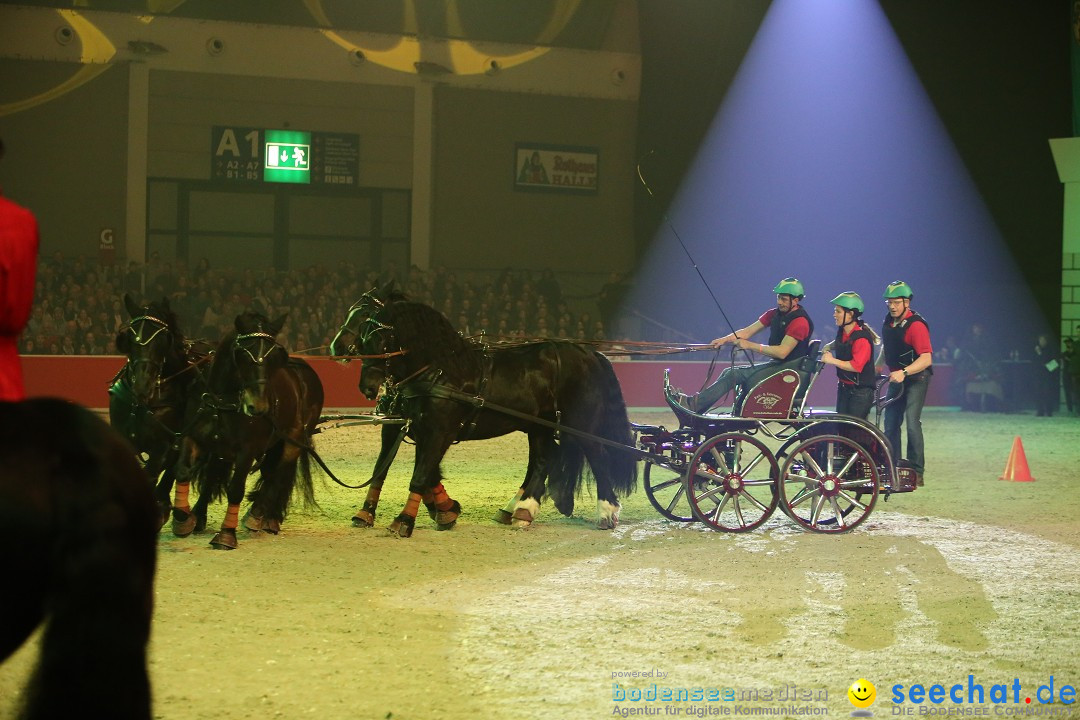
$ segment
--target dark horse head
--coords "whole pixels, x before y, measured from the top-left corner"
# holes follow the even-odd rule
[[[178,328],[177,318],[170,308],[167,298],[138,307],[130,295],[125,294],[123,301],[131,319],[117,334],[115,343],[119,352],[127,356],[127,365],[132,388],[139,402],[147,405],[158,390],[168,371],[175,372],[184,361],[184,340]]]
[[[406,295],[396,290],[392,280],[381,287],[375,287],[363,294],[359,300],[351,306],[345,320],[330,345],[331,355],[341,357],[343,362],[349,362],[349,356],[360,355],[360,330],[371,317],[389,302],[408,300]]]
[[[271,407],[268,390],[269,380],[277,370],[286,367],[289,355],[276,339],[287,317],[283,315],[272,321],[259,313],[245,312],[235,318],[236,333],[232,338],[228,338],[222,343],[228,346],[219,349],[228,352],[235,370],[239,388],[239,408],[243,414],[252,417],[267,414]]]
[[[374,399],[383,385],[390,386],[418,375],[429,369],[438,370],[444,379],[455,384],[477,376],[480,372],[483,355],[481,348],[475,343],[462,337],[439,311],[422,303],[400,300],[385,303],[358,326],[357,345],[364,358],[358,389],[369,399]]]

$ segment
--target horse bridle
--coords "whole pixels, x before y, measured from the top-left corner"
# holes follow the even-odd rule
[[[378,311],[385,307],[385,302],[374,295],[372,290],[362,294],[360,299],[350,307],[349,313],[337,332],[339,336],[347,329],[353,336],[354,340],[348,346],[346,351],[349,356],[359,355],[359,348],[356,343],[356,339],[361,337],[360,328],[354,330],[350,327],[355,316],[362,310],[370,312],[364,323],[369,322]],[[372,304],[376,310],[371,312]]]
[[[135,345],[145,348],[161,333],[171,336],[172,332],[167,322],[152,315],[146,314],[132,318],[129,322],[127,330],[131,335]],[[151,365],[151,360],[145,357],[133,358],[129,354],[128,363],[133,370],[141,365]],[[162,385],[161,371],[164,366],[164,358],[161,363],[161,367],[157,368],[157,378],[154,386]],[[153,330],[149,335],[143,336],[147,330],[147,323],[150,323]]]
[[[234,341],[234,349],[240,349],[257,365],[262,365],[270,354],[277,348],[281,347],[277,341],[275,336],[265,332],[259,331],[250,333],[238,334]],[[250,339],[258,339],[261,341],[268,341],[268,344],[264,342],[260,342],[260,349],[257,355],[242,342]]]

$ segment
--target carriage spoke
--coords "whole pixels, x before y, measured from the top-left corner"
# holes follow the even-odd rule
[[[731,474],[732,469],[728,467],[725,459],[721,453],[717,451],[716,447],[714,446],[710,449],[710,453],[716,463],[717,467],[720,471],[721,474],[726,475]]]
[[[716,507],[711,515],[714,522],[719,522],[720,517],[731,498],[730,495],[725,494],[724,498]]]
[[[835,521],[839,528],[847,528],[844,519],[844,514],[841,512],[835,496],[828,498],[835,514]]]
[[[857,497],[853,497],[844,492],[840,492],[837,496],[842,498],[852,506],[857,508],[861,510],[866,510],[868,506],[858,501]]]
[[[695,519],[687,499],[687,493],[682,468],[665,465],[646,463],[644,471],[644,489],[649,500],[660,515],[670,520],[681,522],[689,522]]]
[[[812,525],[817,525],[820,519],[820,515],[825,503],[825,498],[819,495],[819,496],[815,498],[812,509],[811,522]]]
[[[680,477],[676,477],[671,479],[654,484],[652,487],[655,490],[663,490],[675,485],[681,485],[682,481]]]
[[[793,508],[803,503],[806,499],[815,497],[819,495],[819,490],[816,486],[812,488],[808,487],[802,488],[788,504],[789,507]]]
[[[724,485],[717,485],[697,496],[699,501],[702,500],[707,499],[715,501],[716,495],[720,493],[724,493]]]
[[[764,459],[764,455],[760,453],[755,456],[752,461],[739,472],[745,477],[751,474],[756,466]]]
[[[669,513],[673,513],[678,505],[685,495],[685,489],[680,482],[680,487],[672,498],[667,504],[666,507]]]
[[[821,468],[816,461],[808,452],[803,451],[802,456],[807,466],[810,467],[816,476],[820,477],[826,474]]]
[[[847,460],[842,469],[835,473],[836,477],[842,477],[848,473],[858,458],[858,454],[852,454]]]
[[[744,498],[750,502],[763,512],[767,510],[766,506],[763,504],[755,497],[744,489],[740,492],[740,496]]]
[[[731,496],[735,514],[739,524],[739,527],[744,528],[747,524],[744,519],[739,501],[739,495],[733,495]]]

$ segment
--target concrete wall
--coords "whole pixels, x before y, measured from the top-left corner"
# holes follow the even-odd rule
[[[82,71],[79,66],[68,63],[0,60],[0,104],[18,99],[29,106],[18,112],[0,115],[0,136],[4,139],[6,154],[0,165],[0,182],[5,196],[30,208],[38,217],[44,253],[62,252],[73,255],[97,255],[101,229],[112,228],[121,247],[126,234],[128,78],[125,65],[99,67],[100,74],[69,92],[53,96],[47,94]]]
[[[563,270],[630,270],[633,260],[633,186],[637,103],[625,101],[498,92],[446,87],[436,91],[432,264],[479,268],[524,267]],[[514,191],[515,143],[534,143],[597,148],[599,153],[599,192],[583,195]]]

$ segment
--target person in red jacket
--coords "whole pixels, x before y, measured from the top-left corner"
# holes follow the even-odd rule
[[[18,338],[28,322],[32,306],[39,241],[37,221],[30,211],[4,198],[0,191],[0,401],[17,401],[26,398],[17,348]],[[0,140],[0,159],[5,151]]]
[[[881,335],[884,345],[885,363],[889,371],[889,398],[900,397],[885,407],[884,432],[895,460],[904,456],[917,473],[918,485],[922,485],[925,460],[921,416],[933,370],[932,366],[933,354],[928,324],[924,318],[910,308],[913,292],[910,286],[902,281],[895,281],[887,286],[884,295],[888,309],[883,325]],[[900,430],[902,424],[906,426],[907,434],[906,455],[901,455]]]
[[[803,283],[794,277],[786,277],[773,288],[777,301],[777,306],[766,311],[753,324],[711,341],[711,347],[718,348],[730,343],[744,350],[753,350],[769,358],[770,362],[762,364],[730,367],[724,370],[713,383],[694,395],[687,395],[669,386],[664,391],[674,403],[697,413],[704,413],[735,387],[749,388],[761,378],[776,371],[779,366],[791,367],[808,354],[813,333],[813,322],[801,304],[805,294]],[[753,342],[748,339],[764,329],[769,329],[768,343]]]
[[[822,354],[821,362],[836,367],[838,382],[836,408],[838,413],[854,416],[866,420],[874,403],[874,393],[877,377],[874,362],[874,346],[878,341],[878,337],[860,318],[866,306],[857,293],[848,291],[840,294],[832,300],[837,332],[831,348]]]

